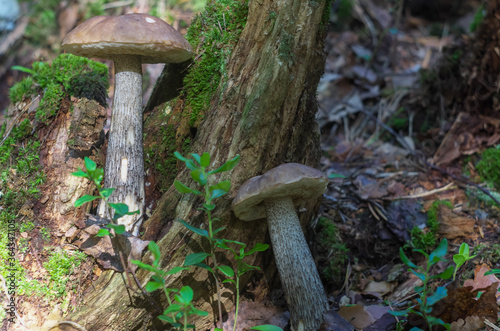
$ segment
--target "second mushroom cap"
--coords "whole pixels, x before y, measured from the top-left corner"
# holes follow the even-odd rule
[[[232,208],[236,216],[241,220],[249,221],[266,218],[266,210],[263,201],[267,199],[282,198],[280,197],[290,196],[296,206],[301,204],[308,200],[319,196],[325,192],[328,183],[328,179],[323,172],[305,165],[294,163],[287,163],[274,168],[265,173],[264,175],[251,178],[242,185],[232,203]]]

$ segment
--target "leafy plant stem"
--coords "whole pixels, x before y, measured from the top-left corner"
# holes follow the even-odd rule
[[[239,289],[239,271],[236,276],[236,295],[235,314],[235,319],[233,327],[233,331],[235,331],[237,323],[239,306],[239,294],[240,296]]]
[[[219,315],[219,319],[222,328],[222,315],[221,300],[221,296],[219,282],[217,275],[218,266],[217,259],[215,253],[215,240],[213,234],[213,227],[212,225],[213,221],[211,215],[211,210],[205,209],[208,218],[209,230],[209,243],[210,241],[211,252],[214,264],[214,272],[213,274],[215,281],[217,292],[217,296]],[[205,201],[207,205],[211,203],[209,187],[208,185],[205,185]],[[206,179],[206,175],[207,176],[204,169],[202,171]]]

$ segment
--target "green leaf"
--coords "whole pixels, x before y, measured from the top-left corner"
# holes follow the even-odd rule
[[[444,238],[439,244],[436,248],[429,256],[429,263],[434,264],[442,260],[442,258],[446,255],[448,248],[448,243],[446,238]]]
[[[196,265],[197,264],[205,260],[205,258],[211,255],[212,254],[201,252],[197,252],[199,253],[194,253],[190,254],[185,257],[184,266]]]
[[[183,306],[178,304],[172,304],[168,306],[163,313],[164,315],[168,315],[169,314],[178,312],[182,310]]]
[[[400,247],[400,259],[401,259],[403,263],[412,268],[420,269],[419,268],[419,267],[409,260],[407,256],[405,254],[402,247]]]
[[[98,237],[102,237],[109,236],[110,234],[110,232],[106,229],[100,229],[96,235],[94,236]]]
[[[201,159],[199,155],[200,154],[194,153],[192,153],[190,154],[197,163],[201,165]]]
[[[129,210],[129,208],[127,204],[123,203],[109,203],[109,206],[115,210],[115,213],[117,213],[122,216],[127,214]]]
[[[91,175],[92,178],[94,182],[97,186],[99,186],[103,178],[104,170],[101,168],[97,168]]]
[[[251,250],[244,254],[246,256],[250,255],[256,252],[259,252],[266,251],[270,245],[266,244],[257,243]]]
[[[193,226],[186,222],[182,220],[179,220],[180,224],[181,223],[187,228],[193,232],[206,238],[208,238],[208,232],[207,230],[198,228]]]
[[[485,272],[484,276],[485,275],[500,274],[500,269],[492,269],[486,272]]]
[[[124,225],[110,224],[108,224],[107,227],[113,229],[117,235],[123,234],[126,230]]]
[[[433,325],[440,325],[444,327],[448,330],[450,330],[450,324],[446,323],[440,319],[432,316],[427,316],[427,320]]]
[[[190,160],[184,157],[177,151],[175,151],[174,154],[175,157],[180,160],[184,162],[188,162],[186,161]]]
[[[158,275],[154,275],[151,277],[153,281],[157,282],[164,285],[165,284],[165,280],[159,276]]]
[[[462,255],[469,256],[469,246],[466,242],[462,243],[459,249],[459,254]]]
[[[201,168],[195,164],[193,160],[187,159],[189,160],[185,163],[187,168],[191,170],[196,170]]]
[[[445,280],[450,279],[453,275],[455,269],[453,266],[449,266],[446,270],[437,275],[431,277],[431,279],[438,278]]]
[[[466,261],[466,257],[464,255],[460,254],[455,254],[453,257],[453,261],[454,261],[457,267],[458,268],[463,265]]]
[[[157,282],[153,281],[149,281],[144,288],[147,292],[152,292],[164,286],[162,285],[164,284]]]
[[[226,279],[221,282],[223,283],[232,283],[236,284],[236,281],[232,279]]]
[[[241,262],[238,267],[238,275],[240,276],[249,271],[254,270],[260,270],[260,268],[259,267],[250,265],[244,262]]]
[[[192,313],[200,316],[208,316],[208,312],[200,310],[194,307],[191,307],[191,309]],[[194,329],[194,326],[193,327]]]
[[[199,162],[201,166],[205,168],[209,166],[210,164],[210,154],[208,152],[204,152],[201,156],[200,162]]]
[[[226,227],[222,227],[220,228],[214,229],[212,233],[214,235],[223,230],[227,229]]]
[[[189,270],[191,268],[187,267],[183,267],[177,266],[173,268],[164,274],[168,275],[172,275],[180,272],[185,270]]]
[[[207,181],[207,178],[203,175],[202,171],[197,169],[198,170],[195,170],[191,171],[191,175],[192,179],[193,179],[201,185],[203,186],[206,185]]]
[[[425,281],[425,274],[421,273],[418,272],[412,269],[409,270],[414,273],[420,280]]]
[[[142,269],[152,272],[156,273],[157,274],[164,275],[164,273],[162,270],[158,269],[155,267],[138,260],[131,260],[132,263],[138,266]]]
[[[79,170],[75,172],[72,173],[73,176],[78,177],[84,177],[90,179],[91,179],[89,175],[87,175],[89,174],[83,171],[79,168]]]
[[[223,265],[222,266],[218,266],[217,269],[218,269],[227,277],[234,277],[234,271],[231,267]]]
[[[185,194],[187,193],[191,193],[199,195],[201,195],[201,192],[196,190],[191,189],[182,183],[177,180],[174,183],[175,188],[181,193]]]
[[[86,203],[94,200],[100,198],[99,196],[84,195],[75,201],[74,205],[75,207],[79,207]]]
[[[94,161],[87,157],[85,157],[84,160],[85,166],[88,172],[90,173],[96,170],[96,163]]]
[[[140,210],[134,210],[136,211],[131,211],[126,213],[126,215],[129,215],[140,214]]]
[[[388,313],[394,316],[401,317],[406,316],[408,315],[408,311],[406,310],[402,310],[404,311],[388,311]]]
[[[284,331],[280,327],[272,325],[261,325],[259,326],[251,327],[250,330],[267,331]]]
[[[179,297],[177,300],[177,301],[182,303],[187,304],[191,303],[192,299],[193,299],[194,293],[191,287],[187,286],[185,286],[181,288],[178,295]]]
[[[196,266],[200,268],[202,268],[208,271],[213,274],[214,274],[214,270],[210,267],[207,265],[203,263],[198,263],[193,266]]]
[[[215,209],[216,205],[214,204],[208,204],[204,203],[203,206],[206,210],[211,211]]]
[[[239,161],[240,156],[238,154],[237,156],[223,164],[222,166],[215,170],[210,171],[209,174],[213,174],[227,171],[231,170],[236,166]]]
[[[104,188],[100,190],[100,194],[106,198],[107,198],[112,194],[115,189],[116,188]]]
[[[427,305],[429,306],[433,306],[434,304],[447,296],[447,289],[444,287],[438,287],[433,295],[427,297]]]
[[[11,67],[12,70],[16,70],[27,73],[32,75],[36,75],[37,74],[36,71],[33,70],[22,66],[15,65]]]
[[[334,173],[330,173],[332,174],[328,175],[328,178],[330,179],[343,178],[347,178],[343,175]]]
[[[230,188],[231,188],[231,184],[230,180],[224,180],[214,185],[209,187],[209,192],[213,192],[215,190],[220,190],[226,193],[229,192]],[[213,193],[212,194],[213,196]]]
[[[150,241],[148,245],[148,250],[151,251],[155,259],[154,260],[153,264],[156,268],[157,267],[161,258],[161,253],[159,247],[154,241]]]

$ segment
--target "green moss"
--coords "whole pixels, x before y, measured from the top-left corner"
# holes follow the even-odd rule
[[[323,13],[321,21],[319,26],[320,30],[325,29],[328,27],[330,21],[332,5],[333,4],[333,0],[324,0],[326,1],[326,3],[323,9]]]
[[[453,207],[450,201],[444,200],[436,200],[431,206],[431,207],[427,213],[427,231],[423,231],[418,227],[414,227],[411,231],[411,245],[415,248],[423,250],[429,252],[436,246],[437,242],[437,237],[439,228],[439,224],[438,217],[439,207],[442,205],[446,206],[451,209]]]
[[[158,179],[159,190],[166,190],[177,174],[177,159],[173,156],[176,146],[175,139],[176,133],[175,129],[171,124],[166,126],[160,127],[159,133],[157,133],[157,139],[155,139],[155,143],[145,149],[145,162],[148,167],[154,167],[155,171],[159,174]]]
[[[38,90],[44,93],[36,113],[36,119],[45,123],[56,114],[63,99],[66,94],[77,97],[86,97],[87,99],[94,100],[105,107],[106,101],[107,89],[109,85],[108,80],[108,70],[106,65],[89,59],[68,54],[62,54],[55,59],[51,64],[43,62],[33,62],[32,69],[17,67],[18,69],[32,74],[13,86],[10,90],[9,96],[14,103],[32,95]]]
[[[481,159],[476,166],[477,169],[482,179],[486,181],[492,185],[496,188],[500,188],[500,148],[490,148],[483,151]]]
[[[323,278],[330,284],[339,284],[342,282],[349,251],[345,244],[343,243],[338,230],[332,220],[321,216],[318,222],[317,233],[318,253],[324,262],[320,264],[325,266],[319,270]]]
[[[20,102],[25,97],[29,97],[35,94],[36,90],[34,86],[34,82],[33,78],[30,76],[24,79],[20,82],[11,87],[9,91],[9,96],[10,100],[14,103]]]
[[[480,254],[481,258],[486,263],[493,266],[494,267],[499,266],[500,256],[500,244],[496,243],[498,244],[493,244],[492,246],[483,244],[479,244],[474,247],[472,255]]]
[[[210,102],[222,80],[226,81],[226,65],[230,58],[234,47],[246,23],[248,11],[248,2],[243,0],[216,0],[207,5],[206,11],[195,18],[185,38],[190,42],[194,49],[199,49],[197,60],[184,79],[183,97],[186,101],[186,105],[190,108],[190,115],[189,125],[194,126],[208,108]]]
[[[44,263],[44,266],[49,274],[49,287],[54,297],[63,297],[67,290],[69,280],[75,269],[79,267],[82,262],[86,259],[86,255],[83,252],[75,251],[70,252],[64,251],[52,252],[49,258],[48,262]],[[75,283],[70,285],[73,289],[79,286]]]
[[[31,232],[36,225],[36,221],[30,215],[32,202],[38,197],[39,188],[45,179],[39,160],[39,153],[40,141],[32,134],[33,128],[28,118],[24,119],[18,125],[13,127],[9,135],[0,147],[0,246],[5,248],[17,244],[9,235],[9,229],[19,232]],[[0,273],[4,278],[14,276],[17,283],[17,295],[47,294],[49,290],[42,282],[35,280],[30,280],[26,277],[27,272],[18,260],[9,260],[8,249],[1,249],[0,254]],[[29,238],[19,238],[18,246],[19,252],[23,249],[28,249]]]
[[[292,52],[294,40],[293,35],[287,33],[283,31],[281,37],[278,56],[282,61],[287,62],[293,62],[295,58],[295,56]]]
[[[48,122],[50,118],[54,116],[59,108],[64,96],[64,92],[61,85],[57,84],[50,84],[46,89],[43,97],[40,102],[39,106],[36,111],[36,120],[46,123]]]

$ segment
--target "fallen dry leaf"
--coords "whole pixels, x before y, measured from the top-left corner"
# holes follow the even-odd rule
[[[451,327],[450,331],[477,331],[484,327],[485,326],[484,322],[484,318],[483,318],[476,316],[467,316],[464,321],[461,317],[460,319],[456,321],[451,323]]]
[[[362,329],[374,323],[376,320],[365,308],[363,305],[356,304],[351,306],[344,306],[338,311],[339,315],[349,322],[353,326],[357,329]]]
[[[474,280],[469,279],[464,281],[464,286],[470,286],[473,290],[485,288],[495,283],[500,284],[500,279],[493,275],[489,275],[485,276],[484,274],[491,269],[485,264],[476,266],[474,273]]]

